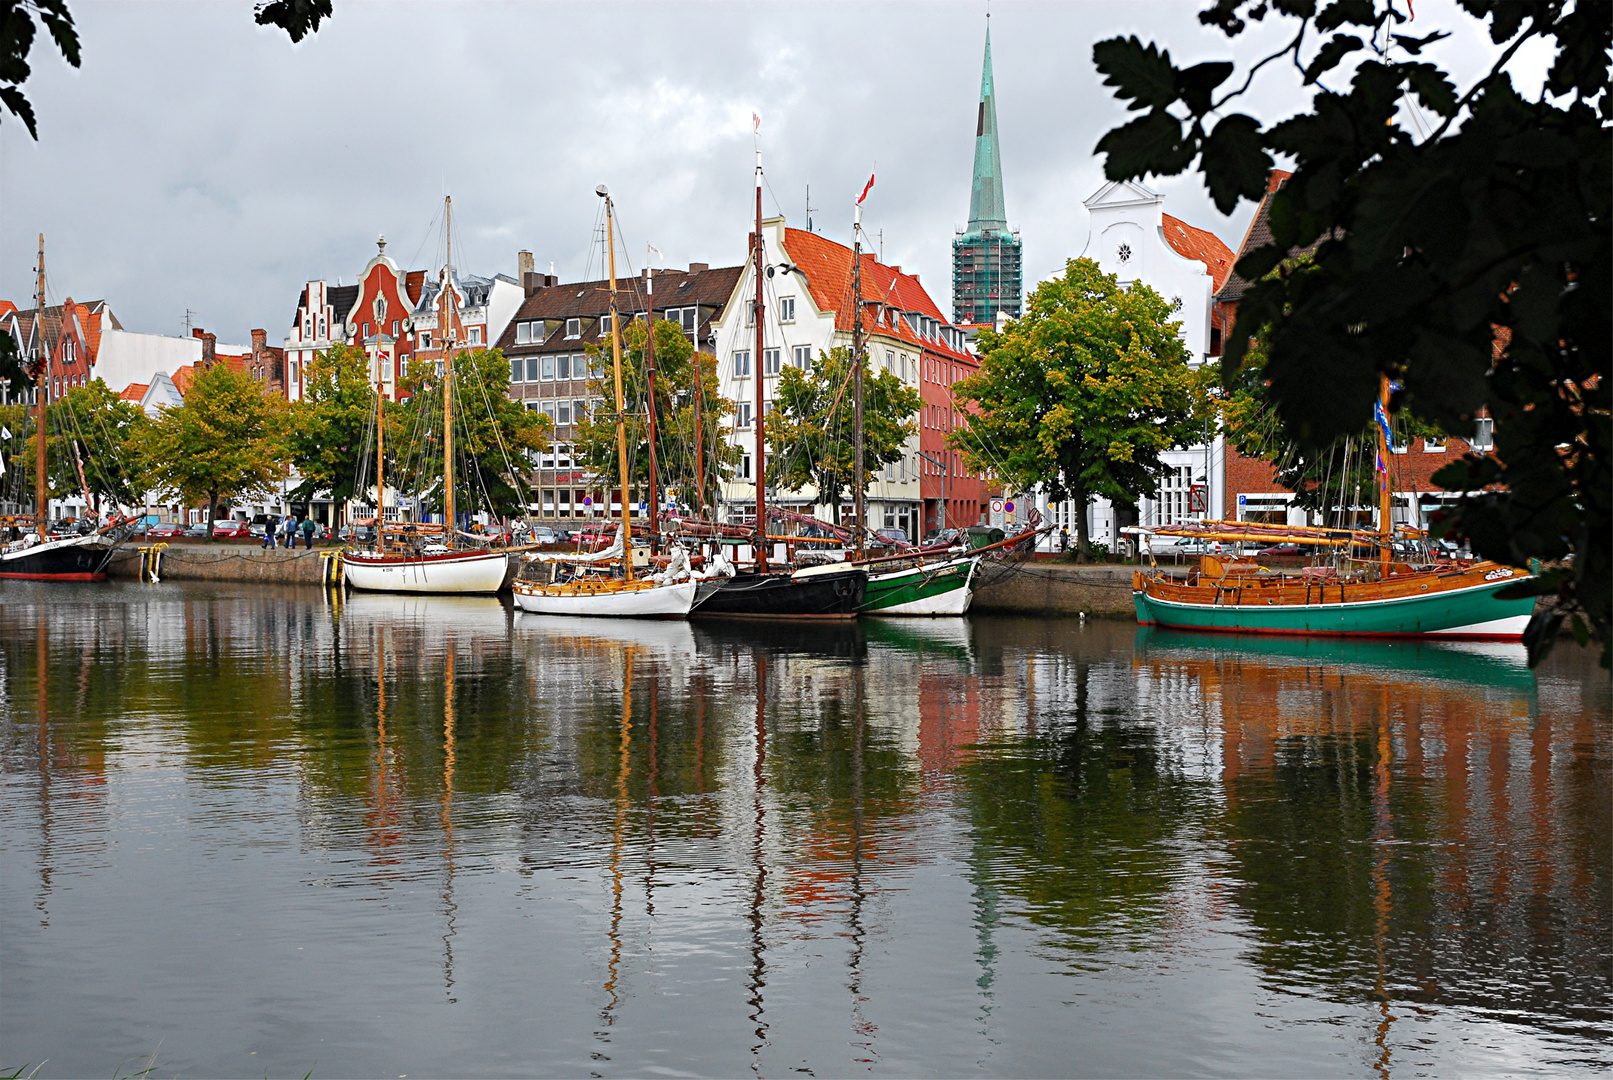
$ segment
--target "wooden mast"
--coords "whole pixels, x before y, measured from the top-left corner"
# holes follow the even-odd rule
[[[453,442],[452,419],[453,355],[455,333],[451,318],[450,296],[453,292],[452,271],[451,196],[445,196],[446,258],[440,302],[442,313],[440,321],[444,347],[443,402],[443,415],[445,538],[449,549],[454,546],[456,526],[453,481]]]
[[[865,554],[866,530],[866,496],[864,480],[864,369],[863,358],[860,227],[861,205],[860,199],[855,209],[853,263],[854,302],[852,359],[854,367],[854,451],[853,458],[854,512],[856,519],[856,556],[861,559]],[[838,500],[838,492],[833,496]]]
[[[621,527],[622,531],[624,579],[629,581],[633,579],[631,548],[630,470],[625,425],[625,407],[621,355],[621,337],[617,304],[617,285],[614,249],[613,203],[604,184],[595,189],[606,202],[611,327],[617,434],[620,468]]]
[[[762,230],[762,194],[763,178],[759,145],[756,152],[755,189],[755,231],[753,239],[753,267],[755,279],[754,318],[755,337],[752,370],[754,385],[754,404],[756,519],[755,570],[765,573],[767,569],[767,539],[764,395],[763,379],[764,327],[764,277],[765,248]]]
[[[1390,482],[1391,449],[1387,427],[1391,387],[1387,375],[1380,375],[1379,405],[1382,411],[1383,423],[1377,424],[1383,475],[1380,479],[1380,566],[1386,574],[1392,559],[1392,492]]]
[[[384,552],[384,428],[383,420],[384,400],[382,374],[378,370],[377,393],[377,466],[376,483],[377,491],[376,514],[376,549],[378,553]],[[378,360],[378,364],[384,364],[384,360]]]
[[[45,342],[45,328],[43,316],[45,300],[44,240],[42,232],[38,238],[37,274],[34,341],[35,359],[40,361],[36,398],[37,414],[36,429],[36,529],[41,544],[48,539],[47,443],[47,402],[51,385],[50,352]]]
[[[648,522],[650,551],[652,555],[659,555],[658,520],[657,456],[656,372],[654,350],[653,269],[646,258],[647,297],[645,354],[647,371],[648,407]]]

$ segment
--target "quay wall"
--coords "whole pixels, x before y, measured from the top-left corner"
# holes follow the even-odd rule
[[[1021,615],[1085,615],[1097,617],[1135,618],[1135,611],[1132,595],[1133,566],[1056,564],[1037,562],[986,562],[981,565],[970,612]]]
[[[264,550],[256,545],[202,545],[174,544],[162,549],[158,574],[161,581],[207,581],[321,585],[329,572],[329,563],[320,556],[334,554],[337,549]],[[143,554],[137,547],[124,547],[116,553],[106,568],[109,578],[136,580],[140,579]]]

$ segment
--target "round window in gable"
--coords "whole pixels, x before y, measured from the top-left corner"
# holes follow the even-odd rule
[[[1181,310],[1183,302],[1180,296],[1172,297],[1170,311],[1175,312]]]
[[[1132,253],[1129,244],[1122,243],[1117,250],[1117,255],[1120,262],[1125,263],[1129,262]]]

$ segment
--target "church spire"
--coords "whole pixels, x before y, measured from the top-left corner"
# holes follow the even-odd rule
[[[1000,150],[998,142],[989,22],[987,26],[978,114],[968,235],[979,235],[986,231],[1006,232],[1007,226],[1002,181]]]

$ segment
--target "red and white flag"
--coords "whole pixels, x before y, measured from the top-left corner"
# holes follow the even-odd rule
[[[856,201],[856,205],[861,206],[865,200],[869,192],[874,185],[875,181],[875,176],[872,172],[864,188]]]
[[[753,134],[759,134],[761,123],[761,119],[758,113],[753,111]]]

